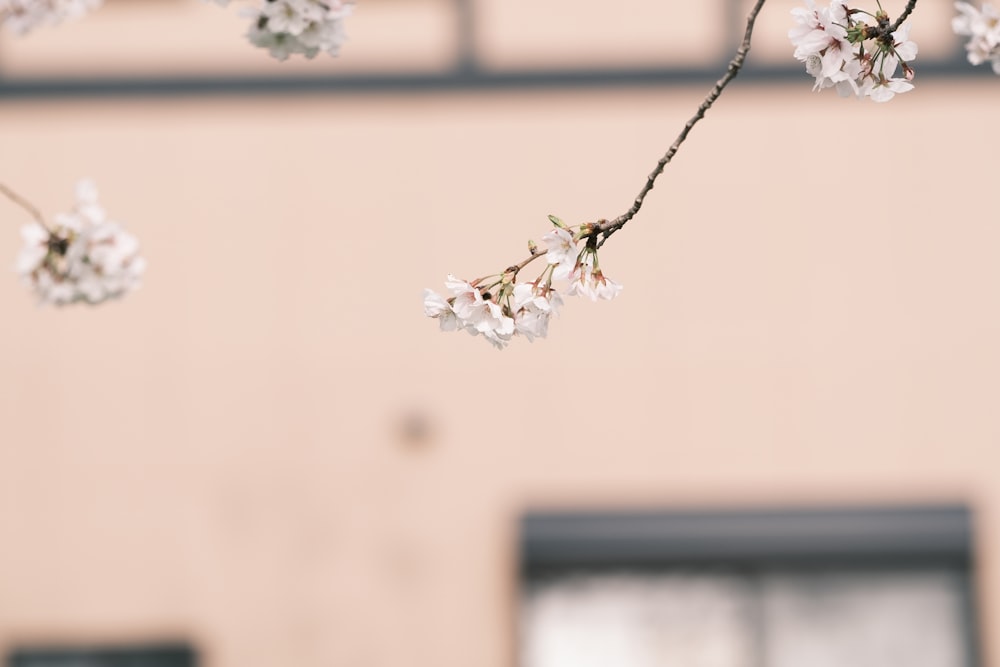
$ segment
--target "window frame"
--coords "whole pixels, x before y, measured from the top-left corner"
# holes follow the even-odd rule
[[[518,575],[522,590],[532,583],[575,572],[640,571],[665,571],[692,568],[701,571],[719,570],[757,575],[769,571],[803,572],[825,570],[896,571],[933,568],[949,570],[958,575],[967,663],[964,667],[982,666],[974,570],[973,516],[971,510],[963,504],[850,507],[768,508],[725,510],[529,510],[519,520]]]

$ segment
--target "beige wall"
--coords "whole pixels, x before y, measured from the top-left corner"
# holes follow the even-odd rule
[[[610,304],[570,301],[545,342],[518,341],[502,354],[468,335],[444,335],[421,314],[420,292],[452,272],[471,279],[522,258],[526,240],[546,232],[548,212],[575,223],[620,213],[709,86],[643,91],[92,101],[8,101],[0,105],[1,178],[51,214],[68,205],[75,178],[92,175],[110,212],[140,237],[150,268],[140,293],[98,309],[36,307],[11,273],[0,285],[0,650],[30,640],[192,637],[206,653],[208,667],[510,665],[516,516],[525,506],[714,506],[963,500],[977,511],[984,636],[991,653],[997,650],[1000,424],[1000,283],[995,83],[922,79],[916,91],[882,107],[809,92],[808,80],[785,88],[735,83],[691,137],[637,219],[602,250],[602,265],[626,290]],[[3,204],[0,255],[14,261],[23,214]],[[416,443],[405,436],[409,420],[426,420],[430,435]]]

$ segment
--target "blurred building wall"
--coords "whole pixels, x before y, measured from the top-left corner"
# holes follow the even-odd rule
[[[439,288],[446,273],[478,278],[524,258],[526,240],[547,232],[549,212],[575,223],[620,214],[712,84],[656,89],[349,95],[7,100],[0,104],[0,178],[51,215],[68,206],[76,178],[94,177],[108,211],[139,237],[150,266],[142,291],[97,309],[37,307],[11,274],[0,286],[0,650],[26,642],[190,638],[204,651],[208,667],[367,665],[509,665],[513,659],[516,517],[526,507],[811,505],[966,501],[976,510],[982,623],[988,656],[997,649],[1000,422],[1000,330],[995,111],[1000,95],[993,81],[922,79],[914,92],[881,106],[810,93],[807,78],[792,85],[734,84],[693,133],[634,221],[601,251],[602,269],[626,286],[618,300],[597,304],[571,299],[543,342],[517,341],[502,353],[464,334],[443,334],[421,314],[421,288]],[[4,203],[0,255],[14,261],[24,214]]]

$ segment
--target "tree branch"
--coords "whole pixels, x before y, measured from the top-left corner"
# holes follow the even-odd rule
[[[909,0],[901,15],[896,20],[891,26],[889,30],[890,33],[894,33],[911,14],[915,7],[917,0]]]
[[[656,180],[670,162],[696,123],[701,120],[728,84],[740,72],[751,46],[751,38],[756,18],[766,0],[757,0],[748,16],[743,40],[735,56],[730,63],[724,76],[718,80],[693,117],[687,122],[675,141],[660,159],[628,211],[613,220],[602,220],[594,231],[594,235],[603,235],[597,247],[601,247],[612,234],[620,229],[636,215],[642,206],[646,196],[654,186]],[[911,4],[915,4],[916,0],[911,0]]]
[[[12,201],[26,210],[35,220],[43,228],[51,235],[52,231],[45,222],[44,219],[38,209],[25,199],[5,185],[0,182],[0,192],[6,196]]]
[[[715,85],[699,107],[695,115],[687,122],[675,141],[660,160],[628,211],[614,220],[600,220],[584,238],[590,240],[602,235],[600,242],[595,245],[599,249],[609,237],[633,218],[640,209],[648,192],[652,189],[656,180],[684,142],[693,127],[704,115],[721,94],[723,90],[738,73],[742,67],[749,51],[754,24],[758,14],[766,0],[757,0],[755,4],[748,15],[744,38],[735,56],[729,64],[726,73]],[[515,274],[531,262],[545,254],[547,250],[539,250],[520,262],[507,268],[505,272]],[[916,0],[910,0],[911,4],[915,4]]]

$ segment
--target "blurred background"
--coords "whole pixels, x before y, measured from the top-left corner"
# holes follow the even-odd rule
[[[0,289],[0,662],[4,667],[657,666],[716,667],[973,667],[1000,649],[1000,418],[1000,286],[995,76],[969,67],[949,25],[953,3],[924,0],[913,17],[918,88],[884,106],[813,92],[786,39],[791,1],[769,1],[760,17],[748,65],[692,134],[633,222],[601,250],[603,271],[626,286],[613,302],[569,301],[543,341],[517,340],[503,353],[465,334],[442,334],[422,313],[422,288],[441,289],[446,273],[473,279],[520,261],[556,215],[573,224],[621,214],[735,52],[750,2],[626,0],[360,0],[341,57],[278,63],[247,43],[239,11],[193,0],[109,0],[84,20],[0,40],[0,178],[50,216],[71,206],[76,179],[93,177],[109,214],[140,238],[149,266],[141,291],[103,307],[39,308],[10,270]],[[4,202],[0,252],[13,266],[26,214]],[[882,3],[895,16],[904,2]]]

